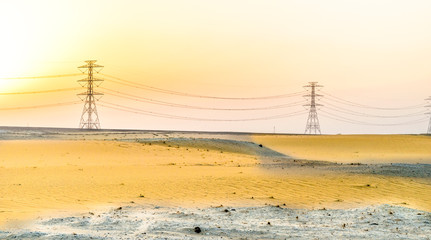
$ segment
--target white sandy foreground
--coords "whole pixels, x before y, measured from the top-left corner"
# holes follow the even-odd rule
[[[383,205],[345,210],[328,210],[324,209],[314,210],[291,209],[277,206],[235,208],[221,206],[201,209],[197,208],[167,208],[155,206],[136,206],[128,205],[106,211],[98,211],[79,214],[73,216],[39,220],[27,229],[12,232],[0,232],[0,239],[283,239],[287,238],[296,239],[431,239],[431,213],[397,206]],[[196,227],[200,229],[200,233],[195,232]]]

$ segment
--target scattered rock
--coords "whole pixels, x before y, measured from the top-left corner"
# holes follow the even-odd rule
[[[195,233],[201,233],[201,228],[199,227],[195,227],[194,230]]]

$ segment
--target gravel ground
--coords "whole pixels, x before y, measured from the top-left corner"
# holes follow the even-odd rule
[[[103,212],[90,212],[74,216],[39,220],[28,228],[10,232],[0,232],[0,239],[431,239],[431,213],[397,206],[384,205],[363,208],[330,210],[324,209],[314,210],[292,209],[275,206],[236,208],[222,206],[202,209],[198,208],[174,208],[133,206],[125,206]]]

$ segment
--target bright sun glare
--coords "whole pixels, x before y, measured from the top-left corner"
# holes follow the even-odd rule
[[[37,55],[37,48],[34,47],[40,42],[37,39],[37,29],[31,24],[34,22],[32,19],[31,9],[23,8],[18,16],[12,12],[4,11],[0,11],[0,21],[2,32],[6,32],[7,35],[0,37],[0,92],[4,92],[16,88],[21,81],[6,78],[22,77],[28,75],[32,67],[30,63]]]

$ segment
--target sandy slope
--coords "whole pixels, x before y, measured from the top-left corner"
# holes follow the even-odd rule
[[[342,163],[350,163],[354,162],[369,163],[424,163],[431,164],[431,136],[409,135],[323,135],[319,136],[299,135],[266,135],[260,134],[253,136],[253,140],[266,146],[276,151],[298,158],[313,160],[334,161]]]
[[[250,142],[249,136],[242,135],[216,136],[212,139],[198,134],[170,134],[158,135],[133,133],[132,137],[126,133],[114,133],[118,141],[113,141],[112,133],[104,133],[80,135],[78,133],[54,134],[33,133],[38,139],[26,140],[9,140],[0,142],[0,223],[8,222],[6,226],[21,226],[22,222],[14,221],[41,216],[54,216],[59,213],[72,210],[90,210],[97,206],[116,205],[120,203],[133,201],[137,204],[159,204],[167,206],[204,207],[219,205],[246,206],[283,205],[293,208],[341,208],[363,206],[374,204],[393,204],[431,211],[431,179],[422,177],[403,177],[374,174],[353,174],[348,171],[335,171],[325,168],[320,168],[318,164],[302,167],[289,158]],[[273,140],[258,138],[255,142],[267,145]],[[77,140],[64,140],[72,137]],[[95,138],[99,140],[81,140]]]

